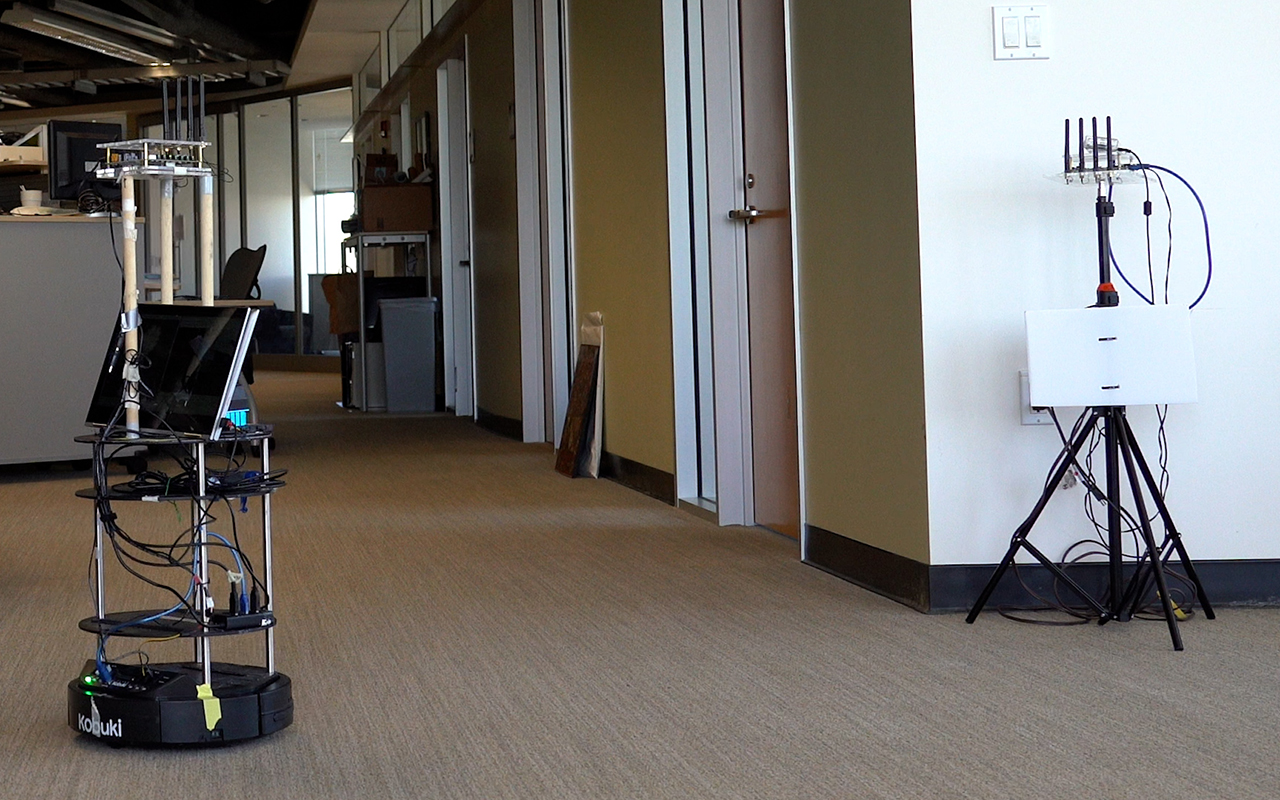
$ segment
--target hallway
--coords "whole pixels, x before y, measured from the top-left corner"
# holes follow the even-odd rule
[[[553,472],[551,447],[517,444],[456,418],[350,414],[335,407],[337,376],[263,372],[256,387],[263,418],[278,425],[273,465],[291,470],[275,504],[279,666],[294,680],[294,726],[262,741],[213,751],[116,751],[71,733],[64,719],[66,683],[92,651],[92,639],[74,626],[92,608],[84,571],[92,534],[90,504],[71,497],[88,473],[0,473],[0,759],[7,797],[480,798],[730,797],[988,798],[1078,796],[1274,797],[1280,777],[1273,723],[1280,713],[1280,610],[1223,609],[1215,622],[1197,618],[1184,625],[1188,651],[1172,653],[1162,624],[1032,628],[987,615],[971,628],[957,615],[921,615],[799,562],[795,541],[758,529],[720,528],[608,481],[569,480]]]

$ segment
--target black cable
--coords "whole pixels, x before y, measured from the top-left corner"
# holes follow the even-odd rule
[[[1205,284],[1196,299],[1190,304],[1188,308],[1195,308],[1203,299],[1209,290],[1213,276],[1213,264],[1209,224],[1204,204],[1198,193],[1190,183],[1180,175],[1172,170],[1155,164],[1139,163],[1128,168],[1134,170],[1155,170],[1170,175],[1182,183],[1191,193],[1201,211],[1204,230],[1207,263]]]
[[[1110,558],[1109,546],[1106,542],[1109,532],[1097,519],[1092,503],[1097,500],[1109,506],[1110,501],[1098,486],[1092,475],[1092,455],[1102,441],[1096,424],[1087,447],[1084,466],[1075,458],[1076,475],[1086,490],[1085,510],[1099,538],[1079,540],[1066,548],[1058,565],[1065,572],[1088,558],[1100,556]],[[1082,621],[1098,620],[1098,616],[1090,607],[1068,605],[1061,597],[1061,581],[1055,574],[1053,582],[1053,600],[1046,598],[1027,585],[1013,562],[1015,575],[1027,593],[1039,602],[1039,606],[997,609],[1002,615],[1019,622],[1050,625],[1078,624]],[[1172,539],[1167,530],[1164,542],[1157,547],[1157,554],[1144,554],[1143,545],[1138,537],[1141,527],[1137,519],[1121,505],[1119,509],[1126,524],[1121,532],[1133,536],[1134,549],[1132,554],[1121,552],[1121,558],[1132,561],[1141,561],[1148,557],[1159,557],[1167,564],[1172,551],[1169,547]],[[1063,429],[1052,408],[1051,415],[1063,446],[1045,483],[1056,473],[1090,412],[1087,408],[1073,426],[1069,437]],[[1034,620],[1016,616],[1012,611],[1059,611],[1075,618],[1069,621]],[[1182,591],[1175,598],[1175,590],[1170,588],[1170,596],[1185,616],[1193,612],[1193,605]],[[1156,600],[1140,607],[1140,613],[1155,613]],[[1168,574],[1182,579],[1194,595],[1194,583],[1172,570]],[[1072,556],[1073,552],[1086,545],[1097,548]],[[1148,524],[1159,517],[1158,508]]]

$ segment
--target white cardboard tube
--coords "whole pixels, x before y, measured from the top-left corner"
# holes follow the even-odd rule
[[[214,227],[213,182],[212,176],[201,176],[199,184],[200,208],[201,251],[200,255],[201,295],[202,305],[209,306],[214,305],[214,278],[213,245]]]
[[[160,182],[161,193],[160,202],[160,263],[161,285],[161,303],[172,304],[174,299],[173,263],[173,236],[174,232],[173,201],[173,178],[162,178]]]
[[[131,177],[126,176],[121,179],[122,199],[122,218],[125,234],[122,238],[122,258],[124,291],[123,298],[123,310],[126,318],[133,318],[138,302],[137,273],[137,250],[136,236],[127,235],[136,229],[136,208],[134,198],[134,183]],[[139,410],[136,403],[127,403],[126,408],[126,429],[131,432],[137,432],[139,428]],[[138,332],[136,328],[124,332],[124,348],[126,354],[136,353],[138,346]],[[125,392],[127,397],[136,400],[138,396],[138,387],[136,381],[131,381],[126,384]]]

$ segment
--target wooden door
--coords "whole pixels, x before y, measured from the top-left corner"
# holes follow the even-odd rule
[[[756,523],[797,539],[800,534],[800,508],[795,329],[792,260],[784,8],[782,0],[739,0],[744,161],[743,209],[759,211],[759,216],[742,220],[746,227],[754,508]]]
[[[468,85],[465,60],[451,57],[438,68],[439,179],[441,230],[443,318],[445,361],[445,405],[460,416],[472,416],[474,412],[474,366],[471,252],[471,207]]]

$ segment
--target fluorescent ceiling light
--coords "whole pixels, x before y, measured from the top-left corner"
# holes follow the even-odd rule
[[[172,48],[178,48],[183,46],[174,35],[163,29],[149,24],[103,10],[77,0],[53,0],[49,7],[52,11],[72,16],[96,25]]]
[[[0,22],[34,33],[46,36],[108,56],[133,63],[149,65],[166,61],[166,56],[144,50],[128,37],[121,36],[63,15],[15,3],[13,8],[0,14]]]
[[[152,42],[174,50],[182,50],[193,46],[207,56],[212,56],[213,60],[226,61],[244,60],[239,55],[218,49],[206,44],[176,35],[165,29],[126,16],[103,10],[79,0],[52,0],[50,7],[52,11],[72,16],[101,27],[110,29],[126,35]]]

